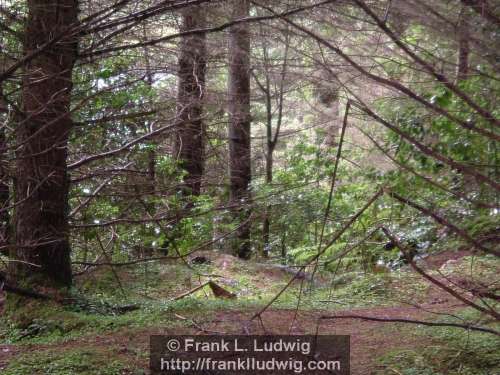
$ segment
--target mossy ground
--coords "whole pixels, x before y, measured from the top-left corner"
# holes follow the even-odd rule
[[[488,333],[475,333],[449,328],[442,328],[438,330],[427,328],[416,329],[413,333],[425,338],[432,344],[416,349],[396,350],[389,353],[379,360],[384,370],[378,374],[427,375],[436,375],[440,374],[453,375],[492,375],[500,373],[500,338]],[[478,318],[476,313],[468,309],[460,312],[457,316],[469,321]],[[500,325],[491,325],[499,329]]]
[[[12,360],[8,367],[2,371],[4,375],[43,375],[47,374],[56,375],[83,374],[98,374],[105,375],[128,374],[140,374],[129,365],[130,359],[116,354],[116,348],[110,348],[106,350],[92,347],[85,347],[81,348],[67,350],[61,349],[47,350],[24,354]]]
[[[209,332],[239,332],[241,322],[260,309],[286,285],[291,275],[278,268],[225,256],[209,265],[188,267],[181,263],[160,263],[144,265],[138,268],[100,269],[78,277],[72,294],[76,302],[68,304],[29,302],[16,309],[15,315],[0,321],[0,346],[5,349],[5,360],[0,359],[0,369],[6,374],[142,374],[147,366],[148,336],[155,333],[199,333],[200,329]],[[385,273],[343,272],[332,280],[329,274],[319,274],[314,285],[299,279],[276,300],[267,316],[266,324],[285,334],[294,317],[298,305],[300,313],[297,319],[297,327],[302,327],[300,332],[314,332],[318,316],[327,313],[356,311],[364,315],[393,314],[413,314],[420,319],[424,313],[404,306],[429,303],[431,287],[408,268],[394,272]],[[384,374],[492,374],[500,343],[488,335],[477,334],[455,329],[427,329],[403,326],[361,324],[357,321],[345,321],[325,326],[325,333],[352,332],[352,345],[373,345],[369,358],[363,359],[362,367],[374,362],[376,356],[384,355],[377,368]],[[491,257],[467,257],[445,269],[430,272],[437,276],[441,273],[455,274],[467,271],[483,277],[493,277],[497,265]],[[233,300],[215,298],[208,287],[179,300],[173,298],[210,279],[239,296]],[[121,314],[119,307],[130,304],[141,306],[136,310]],[[462,312],[468,320],[478,319],[467,312]],[[382,342],[381,347],[372,341],[375,336]],[[436,299],[447,309],[446,299]],[[419,344],[419,349],[412,350],[412,346]],[[425,319],[437,319],[426,314]],[[410,338],[408,343],[405,334]]]

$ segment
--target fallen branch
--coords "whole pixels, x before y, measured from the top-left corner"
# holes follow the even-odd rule
[[[356,319],[372,321],[381,322],[394,322],[414,324],[421,325],[437,327],[453,327],[493,334],[500,336],[500,332],[492,329],[470,325],[457,323],[433,322],[414,320],[402,318],[380,318],[357,315],[340,315],[336,316],[322,316],[318,319],[322,320],[333,319]]]
[[[46,300],[55,299],[55,298],[45,294],[39,293],[35,291],[14,286],[7,283],[6,278],[4,274],[0,273],[0,291],[4,291],[15,294],[25,297],[36,299]]]
[[[176,301],[188,296],[192,294],[201,289],[209,284],[209,281],[208,281],[204,283],[174,298],[173,301]]]
[[[21,288],[11,285],[6,282],[4,274],[0,273],[0,292],[3,291],[14,294],[33,299],[48,301],[53,301],[65,305],[69,305],[82,301],[78,298],[70,297],[64,298],[59,297],[61,296],[53,296],[45,294],[40,293],[29,289]],[[119,314],[122,314],[140,309],[142,305],[136,304],[125,305],[112,307],[113,311]]]
[[[236,298],[236,294],[233,293],[223,288],[214,282],[210,280],[174,298],[173,301],[176,301],[184,298],[194,293],[208,285],[212,291],[215,297],[220,298],[227,298],[232,299]]]

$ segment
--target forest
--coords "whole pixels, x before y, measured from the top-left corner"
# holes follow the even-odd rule
[[[0,0],[0,373],[5,375],[140,374],[234,374],[240,371],[157,371],[152,368],[153,336],[190,335],[197,338],[258,335],[295,337],[349,335],[348,364],[339,371],[302,370],[303,374],[402,375],[500,375],[500,1],[489,0]],[[293,374],[299,371],[262,371],[247,369],[250,374]]]

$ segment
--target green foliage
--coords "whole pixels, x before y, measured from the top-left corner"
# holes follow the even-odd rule
[[[414,302],[427,298],[427,285],[406,270],[396,248],[383,249],[388,240],[378,229],[381,225],[391,230],[408,247],[423,256],[437,250],[461,248],[465,243],[448,229],[427,216],[384,195],[337,238],[338,233],[380,187],[386,187],[438,213],[477,239],[485,239],[498,228],[498,210],[477,206],[474,201],[498,206],[498,194],[493,189],[423,152],[395,132],[388,131],[353,108],[328,214],[325,218],[337,148],[324,143],[331,130],[324,127],[325,103],[339,100],[340,110],[354,92],[363,91],[364,77],[336,76],[337,55],[314,39],[298,37],[293,31],[286,39],[290,44],[289,76],[285,77],[282,130],[274,154],[274,172],[271,184],[264,179],[266,109],[261,90],[252,90],[252,242],[255,254],[266,245],[272,262],[305,266],[323,252],[317,260],[316,281],[296,280],[272,306],[285,309],[295,308],[332,310],[384,305],[403,300]],[[186,173],[172,151],[169,131],[139,140],[129,147],[124,146],[160,127],[175,124],[177,77],[166,55],[161,56],[161,69],[153,66],[157,56],[144,56],[132,50],[96,59],[83,59],[73,71],[72,118],[76,122],[68,143],[69,164],[106,151],[125,149],[72,170],[69,202],[71,226],[72,260],[88,262],[128,262],[140,258],[185,255],[207,242],[206,251],[225,244],[210,244],[215,235],[235,231],[237,223],[231,211],[219,208],[229,202],[227,183],[227,107],[220,94],[227,91],[228,76],[217,34],[211,33],[212,47],[203,114],[207,139],[205,196],[186,197],[180,186]],[[82,273],[73,291],[78,300],[68,306],[28,304],[5,309],[11,317],[0,322],[1,341],[23,345],[57,343],[129,329],[185,325],[214,311],[255,309],[277,295],[293,275],[257,263],[237,264],[219,282],[238,296],[237,301],[216,299],[205,289],[175,302],[173,298],[222,271],[214,265],[186,267],[178,262],[139,263],[126,268],[88,270],[83,266],[74,270]],[[358,61],[368,52],[369,72],[402,83],[425,100],[470,125],[491,131],[497,130],[451,90],[410,65],[406,55],[397,53],[376,34],[371,27],[368,33],[362,22],[363,12],[351,5],[339,8],[334,21],[351,16],[353,30],[347,39],[331,22],[319,22],[308,16],[321,14],[313,11],[296,21],[316,31]],[[443,156],[483,174],[492,180],[498,180],[498,146],[492,141],[427,108],[413,99],[368,87],[366,95],[376,113],[414,139]],[[496,341],[489,342],[485,336],[444,329],[432,335],[432,347],[396,353],[386,361],[388,371],[403,374],[484,374],[494,371]],[[91,373],[114,374],[129,370],[106,358],[109,353],[83,349],[60,352],[39,352],[33,359],[23,355],[11,362],[6,374],[31,374],[34,366],[48,374]],[[451,56],[456,55],[456,40],[437,37],[433,29],[412,20],[402,30],[399,38],[424,60],[451,77]],[[263,83],[266,69],[269,77],[274,131],[277,120],[276,104],[284,47],[280,29],[273,28],[273,36],[265,35],[267,25],[259,23],[264,40],[252,40],[252,75]],[[500,84],[493,70],[482,62],[471,68],[475,76],[457,83],[460,90],[498,119]],[[498,272],[498,265],[488,256],[479,260],[470,258],[444,272],[465,273],[489,280]],[[14,76],[3,82],[9,112],[22,107],[20,77]],[[384,163],[369,141],[360,136],[355,127],[369,132],[400,165]],[[20,60],[22,43],[10,32],[1,41],[7,56]],[[270,214],[270,242],[265,244],[262,233],[264,213]],[[6,171],[19,144],[9,138]],[[8,7],[25,16],[26,2],[13,1]],[[82,51],[92,50],[95,41],[85,36],[79,43]],[[24,23],[21,16],[7,26],[22,34]],[[141,305],[138,310],[122,314],[119,307],[129,303]],[[398,29],[391,18],[401,10],[387,8],[387,23]],[[8,137],[14,138],[18,124],[5,123]],[[162,72],[160,80],[150,82],[150,67]],[[178,23],[175,14],[155,38]],[[137,23],[120,43],[133,42]],[[482,45],[480,33],[484,25],[476,25],[475,44]],[[227,21],[225,15],[213,13],[219,24]],[[348,88],[337,92],[336,77]],[[268,66],[263,62],[262,45],[267,49]],[[487,60],[472,52],[471,62]],[[408,169],[446,188],[438,188]],[[174,315],[179,312],[189,316],[181,322]],[[166,20],[170,15],[158,14],[153,20]],[[112,39],[100,46],[112,47]],[[285,12],[285,4],[275,4]]]

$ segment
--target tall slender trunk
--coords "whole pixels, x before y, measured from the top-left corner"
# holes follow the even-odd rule
[[[0,254],[8,255],[8,250],[10,239],[10,217],[8,208],[10,195],[9,192],[9,177],[6,166],[7,141],[5,131],[5,126],[0,127]],[[4,123],[7,121],[8,113],[8,109],[7,104],[3,98],[3,83],[0,81],[0,122]],[[0,55],[0,74],[3,70],[2,58]]]
[[[469,70],[470,40],[470,14],[467,6],[463,5],[460,11],[457,25],[456,34],[458,46],[457,55],[457,63],[455,81],[456,84],[468,78]],[[481,191],[474,177],[466,174],[463,177],[463,190],[468,193],[475,191]]]
[[[273,179],[273,155],[275,147],[275,143],[273,141],[273,136],[272,127],[273,123],[272,102],[272,98],[270,77],[269,66],[268,49],[265,43],[264,35],[262,35],[263,41],[263,52],[265,75],[265,87],[262,87],[266,100],[266,145],[267,147],[265,157],[265,181],[266,185],[271,184]],[[271,207],[267,205],[264,212],[263,225],[263,247],[262,254],[264,257],[268,257],[270,249],[270,229],[271,221],[270,223]]]
[[[250,127],[251,122],[250,113],[250,36],[247,22],[231,26],[230,33],[229,60],[229,127],[230,201],[235,207],[233,211],[239,227],[232,249],[238,256],[245,259],[250,257],[251,253],[250,233],[251,229],[250,217],[251,211],[249,207],[251,174]],[[249,0],[235,0],[233,8],[233,19],[239,19],[249,16]]]
[[[270,219],[271,213],[271,208],[268,204],[265,209],[263,221],[263,227],[262,232],[263,238],[263,249],[262,253],[264,257],[268,257],[270,249],[270,231],[271,223]],[[273,177],[273,159],[274,147],[270,147],[268,143],[268,146],[266,156],[266,184],[268,185],[272,183]]]
[[[184,178],[185,189],[183,189],[184,195],[198,196],[201,191],[201,183],[204,165],[204,124],[202,119],[203,109],[203,98],[205,91],[205,79],[207,55],[205,33],[188,35],[181,40],[180,53],[178,64],[179,74],[177,105],[178,128],[176,140],[176,154],[187,173]],[[182,30],[186,31],[201,28],[205,23],[205,16],[203,7],[190,7],[183,11],[183,23]]]
[[[147,193],[153,195],[155,194],[156,186],[156,153],[155,149],[150,149],[148,152],[148,186]],[[153,73],[151,69],[151,60],[149,53],[149,51],[146,47],[144,50],[144,56],[146,68],[146,82],[151,89],[153,87],[154,77]],[[144,39],[147,40],[147,32],[145,24],[143,28]],[[155,130],[154,128],[154,124],[152,124],[147,131],[151,132]],[[149,206],[154,210],[154,203]]]
[[[326,147],[330,149],[334,149],[338,144],[339,131],[341,127],[340,125],[339,116],[340,101],[338,95],[338,91],[335,98],[330,104],[329,102],[328,115],[324,117],[326,117],[327,125],[325,143]]]
[[[470,27],[469,23],[470,19],[467,7],[463,6],[460,12],[459,17],[457,28],[457,37],[458,47],[457,62],[456,81],[458,82],[467,78],[469,67],[470,41],[470,33],[469,29]]]
[[[265,87],[262,88],[266,97],[266,111],[267,115],[266,130],[266,143],[267,147],[265,159],[266,163],[265,167],[266,171],[266,176],[265,181],[267,185],[271,184],[273,180],[274,152],[277,145],[280,133],[283,116],[284,93],[285,79],[287,73],[289,45],[289,34],[287,29],[285,41],[285,50],[283,62],[281,69],[278,95],[277,102],[278,110],[276,122],[276,128],[273,135],[273,117],[272,106],[271,81],[269,69],[269,60],[267,47],[265,44],[263,50],[265,73]],[[263,256],[268,257],[270,249],[270,233],[271,221],[270,219],[272,211],[271,206],[267,205],[265,209],[263,221]]]
[[[16,247],[12,252],[12,257],[20,261],[12,263],[12,275],[17,282],[57,286],[69,286],[72,280],[68,228],[68,197],[69,183],[67,173],[67,149],[68,137],[72,127],[72,121],[69,115],[72,85],[72,72],[77,54],[77,38],[74,33],[66,31],[72,26],[77,25],[77,0],[28,0],[29,12],[25,32],[24,54],[28,54],[54,37],[67,33],[64,37],[24,65],[22,99],[25,118],[21,120],[17,129],[17,150],[15,191],[17,204],[15,216]]]

